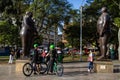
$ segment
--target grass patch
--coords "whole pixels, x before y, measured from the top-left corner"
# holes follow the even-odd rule
[[[9,60],[9,56],[0,56],[0,59],[7,59],[8,58]]]
[[[4,63],[8,63],[9,59],[9,56],[0,56],[0,64]]]

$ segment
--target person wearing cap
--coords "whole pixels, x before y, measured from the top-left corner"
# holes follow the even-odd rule
[[[110,37],[111,30],[110,23],[111,23],[110,18],[110,14],[109,16],[108,11],[106,7],[102,7],[101,11],[102,13],[97,22],[97,33],[99,37],[98,41],[100,49],[100,52],[101,56],[97,58],[97,60],[101,60],[106,59],[107,48],[107,44]]]

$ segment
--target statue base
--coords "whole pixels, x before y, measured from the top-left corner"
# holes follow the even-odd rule
[[[15,71],[16,69],[16,72],[22,72],[23,65],[28,62],[31,62],[28,60],[16,60],[15,69],[16,67]]]
[[[98,73],[113,73],[113,62],[109,60],[105,60],[107,61],[104,60],[102,61],[94,61],[94,71]]]

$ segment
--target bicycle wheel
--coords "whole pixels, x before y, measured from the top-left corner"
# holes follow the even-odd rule
[[[57,66],[57,71],[56,72],[58,76],[62,76],[63,74],[64,68],[62,64],[60,63],[58,63]]]
[[[39,70],[38,68],[38,73],[43,74],[47,71],[48,67],[46,63],[40,63],[38,66]]]
[[[29,63],[25,63],[23,66],[23,70],[22,68],[23,72],[23,74],[26,76],[30,76],[32,74],[33,70],[33,66]]]

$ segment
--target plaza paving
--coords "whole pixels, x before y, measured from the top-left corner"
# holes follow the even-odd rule
[[[115,73],[88,73],[87,70],[87,64],[89,63],[85,62],[77,62],[73,63],[66,63],[62,64],[64,65],[64,75],[61,77],[59,77],[55,75],[49,75],[45,74],[41,75],[32,75],[29,77],[24,76],[21,72],[15,72],[15,64],[0,64],[0,80],[120,80],[120,72],[118,71]],[[118,62],[117,64],[119,64]]]

